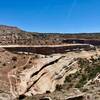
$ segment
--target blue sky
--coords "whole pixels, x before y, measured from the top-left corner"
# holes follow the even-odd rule
[[[69,33],[78,32],[100,32],[100,0],[0,0],[0,24],[7,25],[17,26],[23,29],[28,31],[39,32],[64,32]]]

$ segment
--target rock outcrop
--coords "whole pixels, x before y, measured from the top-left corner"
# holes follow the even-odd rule
[[[60,86],[62,86],[68,78],[66,78],[67,76],[71,78],[73,81],[73,86],[77,83],[78,80],[74,81],[74,78],[77,77],[77,72],[81,71],[81,67],[80,67],[78,62],[79,60],[79,58],[84,59],[89,63],[91,63],[92,59],[93,61],[97,59],[98,59],[99,51],[97,52],[93,50],[94,51],[89,51],[71,52],[48,55],[32,54],[31,55],[23,54],[21,55],[17,54],[7,51],[4,49],[2,49],[0,53],[1,53],[2,58],[0,58],[1,64],[2,65],[3,63],[3,67],[1,67],[0,79],[0,86],[2,85],[1,89],[4,91],[12,95],[12,98],[20,97],[21,98],[25,96],[28,97],[35,95],[43,94],[54,93],[54,91],[58,89],[59,91]],[[82,92],[78,93],[74,92],[72,94],[67,97],[80,94]],[[64,91],[67,91],[67,86]],[[83,66],[83,70],[84,68],[84,67],[85,63]],[[6,88],[7,91],[5,91],[5,89],[3,89]],[[97,78],[96,83],[98,80]],[[68,84],[70,84],[65,83],[69,86]],[[5,62],[2,61],[6,60],[5,61]],[[78,75],[81,76],[81,74]],[[64,95],[63,98],[65,98]],[[51,95],[50,97],[52,97]],[[58,96],[57,98],[59,98]],[[75,98],[77,98],[76,96]],[[85,67],[86,69],[86,66]],[[75,81],[75,84],[74,83]],[[3,84],[4,83],[6,84]]]
[[[80,69],[78,65],[77,58],[87,58],[87,59],[96,54],[96,52],[89,52],[86,51],[78,53],[58,54],[55,54],[47,56],[42,55],[37,57],[38,58],[33,59],[33,62],[31,67],[27,67],[30,65],[28,65],[31,58],[30,56],[29,58],[25,64],[23,66],[15,68],[8,72],[8,74],[7,74],[10,86],[10,91],[13,97],[15,98],[21,96],[30,96],[40,94],[51,92],[55,91],[57,85],[61,85],[64,84],[65,78],[71,74],[73,74],[75,73]],[[85,55],[86,54],[88,55]]]
[[[58,84],[63,84],[64,80],[65,80],[65,76],[76,72],[78,69],[79,68],[75,65],[77,65],[77,61],[73,58],[67,57],[59,55],[53,55],[55,56],[44,58],[42,58],[34,60],[34,64],[33,67],[25,69],[26,70],[21,70],[15,69],[10,72],[9,75],[10,81],[13,78],[16,80],[15,86],[13,89],[13,84],[11,84],[12,91],[12,95],[13,93],[16,97],[17,96],[23,95],[30,96],[38,94],[42,94],[45,93],[49,91],[49,92],[53,92]],[[16,77],[13,77],[14,75]]]

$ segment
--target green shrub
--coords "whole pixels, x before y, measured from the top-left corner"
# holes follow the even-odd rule
[[[77,88],[81,88],[85,83],[86,85],[87,80],[87,76],[86,75],[82,75],[80,80],[79,81],[76,85],[75,87]]]
[[[6,66],[6,63],[3,63],[3,66]]]
[[[13,56],[15,57],[12,57],[13,62],[14,61],[17,61],[17,57]]]
[[[57,91],[61,91],[62,87],[62,85],[56,85],[56,89]]]

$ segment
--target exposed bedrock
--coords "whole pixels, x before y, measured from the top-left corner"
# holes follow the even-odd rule
[[[62,56],[60,55],[55,55],[51,57],[50,56],[46,58],[41,58],[34,60],[34,64],[33,67],[25,69],[26,70],[20,70],[20,71],[16,69],[15,71],[14,69],[15,72],[10,74],[10,75],[12,74],[14,76],[14,75],[17,77],[14,77],[16,79],[16,83],[15,88],[12,88],[15,90],[11,90],[14,92],[12,93],[17,93],[14,95],[18,96],[22,95],[31,96],[33,95],[46,93],[47,91],[52,92],[55,90],[57,84],[63,84],[65,77],[66,76],[72,73],[74,73],[78,70],[77,66],[77,62],[74,58]]]
[[[93,56],[94,56],[98,53],[91,51],[92,52],[82,51],[84,52],[76,53],[59,54],[55,54],[48,56],[42,56],[38,58],[33,59],[32,67],[28,67],[28,62],[30,58],[27,60],[26,64],[18,68],[12,69],[8,74],[8,76],[10,84],[10,91],[12,95],[16,97],[23,96],[31,96],[33,95],[46,93],[55,91],[57,85],[61,85],[64,84],[65,78],[71,74],[73,74],[77,72],[80,68],[78,64],[78,59],[76,58],[85,58],[90,59],[92,55]]]

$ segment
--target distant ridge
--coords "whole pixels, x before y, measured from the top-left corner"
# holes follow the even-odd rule
[[[16,45],[14,44],[19,45],[58,45],[62,44],[75,43],[79,43],[96,45],[100,45],[100,33],[83,33],[75,34],[77,33],[69,34],[71,33],[67,34],[67,33],[62,34],[58,33],[60,34],[56,33],[44,33],[34,32],[30,32],[23,30],[22,30],[19,28],[14,26],[0,25],[0,45],[13,45],[11,44]]]
[[[1,25],[0,26],[0,30],[11,30],[15,31],[18,30],[16,31],[21,30],[20,28],[13,26]]]

